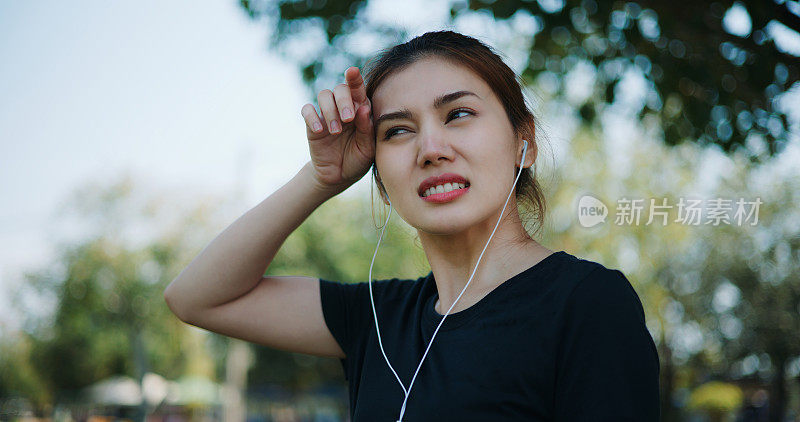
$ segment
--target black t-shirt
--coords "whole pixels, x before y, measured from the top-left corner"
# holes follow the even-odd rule
[[[646,327],[644,311],[638,295],[622,272],[559,250],[529,268],[505,281],[469,308],[447,315],[410,390],[403,422],[438,421],[579,421],[650,422],[659,420],[659,358],[652,338]],[[351,421],[355,422],[397,421],[405,394],[383,357],[378,342],[367,282],[349,284],[320,279],[320,292],[325,323],[347,356],[341,360],[349,387]],[[438,295],[432,272],[415,280],[390,279],[373,281],[372,288],[382,341],[387,357],[405,386],[407,387],[442,316],[434,308]]]

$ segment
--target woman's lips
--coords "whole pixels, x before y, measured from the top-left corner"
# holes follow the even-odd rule
[[[460,189],[455,189],[451,191],[447,192],[439,193],[435,193],[425,197],[421,197],[424,201],[434,203],[444,203],[452,201],[461,196],[465,194],[471,188],[468,186]]]
[[[446,183],[450,183],[469,184],[468,180],[464,177],[456,173],[448,173],[450,172],[435,176],[429,177],[422,182],[419,186],[417,190],[418,193],[421,197],[427,189],[433,187],[440,185],[445,185]]]

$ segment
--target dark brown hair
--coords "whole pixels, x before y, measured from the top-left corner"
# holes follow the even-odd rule
[[[538,153],[538,143],[535,139],[536,129],[536,121],[526,101],[522,91],[523,83],[517,75],[492,48],[475,38],[447,30],[424,33],[408,41],[380,51],[378,55],[365,65],[364,77],[367,96],[371,99],[377,87],[391,74],[400,71],[420,59],[431,57],[441,58],[465,67],[477,74],[487,83],[503,105],[516,136],[520,135],[529,142],[528,149]],[[517,182],[515,198],[520,207],[535,215],[532,219],[537,223],[534,233],[539,231],[543,226],[546,204],[542,189],[535,176],[536,166],[536,159],[530,168],[523,169]],[[372,172],[382,196],[386,195],[376,167],[373,162]],[[515,165],[514,175],[519,170]]]

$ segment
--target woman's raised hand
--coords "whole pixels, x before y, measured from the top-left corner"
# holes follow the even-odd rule
[[[368,170],[374,161],[375,149],[375,138],[371,114],[371,104],[366,94],[366,88],[359,69],[355,67],[349,67],[345,72],[345,82],[334,87],[333,91],[326,89],[319,91],[317,99],[322,116],[320,119],[313,104],[307,103],[302,107],[301,113],[305,121],[314,176],[319,186],[324,189],[329,189],[337,193],[342,191],[360,179]]]

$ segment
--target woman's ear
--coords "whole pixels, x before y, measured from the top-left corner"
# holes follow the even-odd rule
[[[522,135],[518,138],[517,161],[518,167],[521,162],[521,167],[526,168],[531,167],[535,161],[538,153],[538,149],[535,141],[533,136],[526,137]],[[522,157],[523,150],[525,150],[525,157]],[[523,140],[527,141],[527,150],[525,144]]]
[[[390,205],[387,199],[386,193],[385,192],[385,188],[383,185],[379,175],[376,170],[376,179],[377,183],[379,186],[379,193],[381,197],[381,198],[385,205]]]

